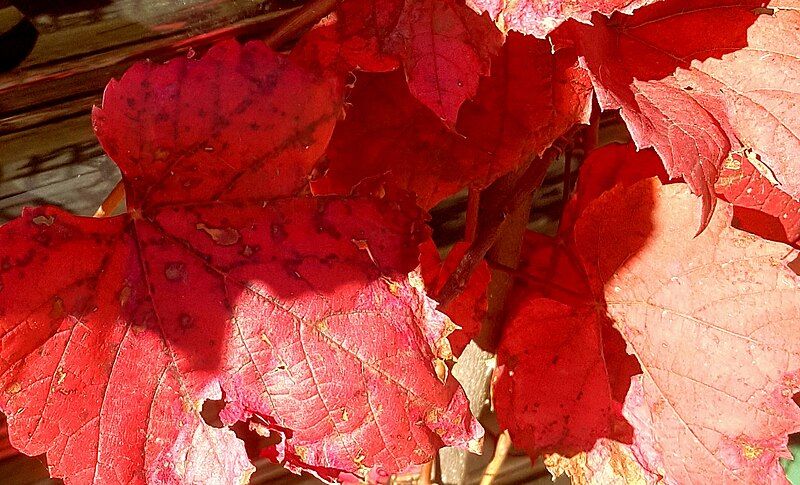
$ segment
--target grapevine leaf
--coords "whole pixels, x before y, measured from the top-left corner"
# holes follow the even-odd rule
[[[640,465],[630,446],[607,438],[602,438],[597,441],[592,449],[586,452],[582,452],[570,457],[564,455],[554,454],[548,455],[544,461],[546,467],[555,478],[566,474],[573,485],[654,485],[660,483],[659,477],[645,469]]]
[[[551,300],[534,297],[517,303],[511,312],[498,352],[498,369],[495,375],[493,390],[494,402],[500,424],[510,432],[513,442],[534,457],[547,453],[573,454],[591,449],[598,438],[607,437],[630,441],[630,428],[622,417],[621,407],[631,376],[638,371],[636,364],[625,352],[625,344],[604,315],[597,313],[591,305],[570,306]]]
[[[417,267],[417,244],[425,235],[422,214],[404,199],[307,197],[306,175],[328,141],[341,108],[337,86],[312,75],[256,42],[242,46],[230,41],[214,47],[200,60],[179,59],[164,65],[138,64],[109,88],[93,120],[101,143],[120,166],[128,197],[130,213],[111,219],[80,218],[53,208],[30,209],[0,229],[0,388],[0,409],[7,414],[11,443],[27,454],[47,453],[52,473],[74,483],[241,483],[253,472],[243,445],[227,426],[250,417],[281,436],[284,466],[332,479],[341,471],[359,474],[376,466],[392,472],[428,460],[442,445],[470,446],[482,434],[457,383],[439,378],[435,365],[447,350],[447,320],[424,293]],[[224,399],[220,429],[205,423],[200,413],[205,400]]]
[[[555,34],[559,45],[575,45],[591,73],[601,108],[620,109],[638,147],[655,147],[671,176],[684,178],[694,191],[705,199],[703,224],[708,221],[715,202],[714,187],[722,164],[731,150],[751,148],[775,175],[782,190],[794,197],[800,195],[800,177],[795,160],[800,148],[800,120],[794,107],[800,94],[797,71],[800,40],[796,28],[800,15],[796,10],[771,10],[762,8],[763,2],[669,0],[638,9],[632,16],[616,14],[609,19],[596,14],[592,26],[571,23]],[[712,35],[695,35],[708,25],[719,26]]]
[[[350,98],[351,105],[344,121],[338,124],[320,171],[324,175],[313,183],[314,192],[321,194],[347,194],[364,179],[382,177],[400,187],[417,194],[419,204],[427,209],[466,186],[481,188],[545,150],[575,124],[587,121],[590,107],[591,88],[587,75],[567,51],[552,56],[547,42],[516,35],[510,37],[501,54],[494,62],[495,70],[491,77],[483,79],[477,97],[462,108],[456,134],[441,124],[437,117],[411,96],[401,75],[397,73],[376,75],[360,74]]]
[[[544,38],[559,25],[571,18],[582,22],[589,23],[595,11],[609,16],[613,12],[632,13],[635,9],[663,0],[585,0],[580,2],[555,0],[517,0],[513,1],[501,0],[467,0],[467,4],[479,13],[487,12],[501,30],[505,32],[512,30],[535,36],[539,38]]]
[[[777,459],[788,455],[786,435],[800,430],[800,411],[791,398],[800,387],[800,353],[794,333],[800,318],[800,277],[788,266],[799,254],[786,245],[760,239],[730,227],[733,207],[722,202],[703,233],[694,238],[685,228],[699,225],[698,202],[682,184],[663,186],[653,178],[626,188],[620,187],[605,193],[584,211],[575,228],[575,243],[598,301],[605,301],[608,313],[642,366],[640,420],[630,420],[635,429],[637,454],[647,469],[665,476],[671,484],[721,480],[727,483],[783,483],[785,478]]]
[[[719,179],[715,187],[719,196],[735,205],[733,222],[735,226],[766,238],[798,246],[800,242],[800,201],[784,192],[774,184],[774,176],[765,165],[748,150],[743,153],[734,153],[724,162]]]
[[[403,66],[410,93],[450,128],[454,128],[462,103],[476,94],[480,77],[490,75],[491,60],[502,44],[502,35],[486,17],[477,15],[459,0],[349,0],[341,3],[333,19],[325,19],[308,40],[301,42],[302,55],[321,67],[342,71],[358,69],[370,72],[385,72]]]

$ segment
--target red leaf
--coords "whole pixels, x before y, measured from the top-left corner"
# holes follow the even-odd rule
[[[541,38],[545,38],[548,34],[565,21],[571,18],[582,22],[589,23],[594,12],[598,12],[607,15],[617,11],[631,14],[635,9],[663,0],[601,0],[565,1],[519,0],[510,2],[506,0],[467,0],[468,5],[479,13],[487,12],[503,32],[513,30]]]
[[[635,361],[626,354],[624,342],[605,317],[588,305],[568,306],[552,300],[531,297],[516,304],[511,312],[498,352],[498,365],[493,388],[494,403],[501,426],[509,431],[514,443],[534,458],[543,453],[573,454],[591,449],[598,437],[612,437],[621,440],[630,440],[630,429],[621,416],[622,401],[630,379],[638,370]],[[512,301],[519,301],[522,295],[516,294]]]
[[[766,238],[795,245],[800,245],[800,201],[790,196],[774,185],[774,177],[766,166],[749,151],[746,155],[732,154],[723,165],[716,188],[719,196],[735,205],[733,222],[735,226]]]
[[[587,121],[591,90],[585,71],[576,66],[575,58],[565,51],[552,56],[547,42],[515,35],[510,36],[501,56],[495,60],[495,75],[483,80],[477,98],[462,109],[456,134],[444,127],[436,117],[410,95],[400,74],[360,75],[349,100],[352,105],[345,120],[338,124],[327,153],[327,166],[320,168],[326,175],[313,184],[315,193],[347,194],[364,179],[384,177],[401,188],[415,192],[422,207],[429,208],[464,187],[483,187],[504,173],[514,169],[532,157],[540,154],[575,124]]]
[[[459,356],[471,340],[478,335],[482,323],[488,310],[487,290],[491,275],[488,265],[485,261],[481,261],[475,269],[462,292],[450,302],[438,309],[450,317],[454,323],[461,327],[448,337],[454,355]],[[455,244],[451,249],[444,261],[441,261],[438,251],[433,242],[429,240],[420,246],[421,273],[426,285],[427,293],[435,296],[444,285],[448,278],[455,270],[470,245],[463,242]]]
[[[384,72],[403,66],[411,94],[430,110],[450,128],[454,128],[462,103],[476,94],[480,77],[489,75],[491,60],[503,43],[502,35],[487,18],[477,15],[458,0],[380,0],[354,1],[344,1],[333,19],[325,21],[324,32],[314,33],[312,38],[301,42],[302,55],[311,59],[311,63],[332,67],[337,70],[359,69],[370,72]]]
[[[788,10],[762,16],[762,2],[703,0],[683,0],[657,3],[639,10],[632,16],[614,15],[611,20],[596,15],[593,27],[574,23],[556,34],[560,45],[575,44],[590,71],[601,106],[605,109],[620,109],[638,147],[654,147],[661,157],[670,175],[683,177],[695,192],[704,198],[704,223],[708,221],[714,202],[714,186],[722,163],[732,149],[751,147],[775,174],[785,192],[794,196],[800,195],[800,174],[794,161],[800,150],[800,141],[795,134],[800,130],[800,118],[793,108],[800,84],[796,72],[800,41],[795,27],[800,19],[800,12]],[[696,35],[712,24],[717,26],[711,34]]]
[[[787,435],[800,430],[800,411],[792,400],[792,394],[800,389],[800,353],[794,333],[800,320],[800,277],[786,265],[799,254],[785,245],[756,238],[729,226],[733,209],[723,202],[704,232],[694,238],[685,228],[699,225],[698,202],[681,184],[662,186],[653,179],[607,192],[584,211],[574,230],[577,248],[599,301],[605,299],[609,314],[643,368],[640,418],[631,422],[635,429],[637,453],[648,469],[664,474],[670,483],[708,482],[777,483],[786,481],[777,458],[787,456]]]
[[[335,478],[338,470],[359,473],[374,466],[393,471],[429,460],[442,445],[468,446],[481,435],[481,428],[469,413],[465,395],[453,380],[440,382],[434,367],[447,348],[447,320],[424,294],[417,272],[417,244],[424,235],[421,213],[405,201],[303,197],[306,173],[326,144],[340,109],[335,87],[306,73],[259,43],[226,43],[211,49],[201,60],[177,60],[163,66],[140,64],[108,88],[102,109],[95,111],[95,125],[102,143],[122,168],[131,213],[112,219],[83,219],[52,208],[32,209],[0,229],[0,329],[3,341],[0,362],[1,410],[7,414],[12,443],[27,454],[47,453],[52,473],[75,483],[240,483],[253,471],[242,444],[227,427],[213,428],[199,414],[204,400],[225,398],[226,404],[220,415],[225,425],[257,415],[267,427],[284,435],[285,466]]]
[[[668,182],[668,177],[658,156],[651,150],[637,150],[634,144],[611,144],[592,151],[584,161],[580,169],[579,177],[570,200],[566,206],[560,221],[559,232],[563,234],[570,232],[580,215],[587,206],[605,192],[619,185],[628,186],[646,178],[657,176],[664,182]]]
[[[462,103],[476,94],[480,77],[489,75],[491,59],[502,44],[502,36],[486,18],[477,15],[458,0],[411,0],[406,3],[394,33],[394,40],[397,44],[397,51],[402,59],[411,93],[445,122],[450,128],[455,125]]]

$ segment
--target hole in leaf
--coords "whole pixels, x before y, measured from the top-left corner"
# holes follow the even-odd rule
[[[201,412],[201,415],[205,423],[215,428],[223,428],[224,426],[220,418],[220,412],[224,409],[225,405],[224,400],[221,399],[217,400],[206,400],[203,404]]]

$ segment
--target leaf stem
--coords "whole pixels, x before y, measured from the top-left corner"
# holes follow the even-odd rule
[[[117,208],[125,197],[125,187],[121,179],[114,187],[102,203],[93,216],[99,218],[106,217],[113,213]]]
[[[304,4],[302,8],[275,29],[265,38],[265,42],[273,49],[277,49],[281,47],[289,41],[295,38],[298,33],[314,25],[321,19],[330,13],[336,7],[340,0],[313,0]]]
[[[468,193],[466,213],[465,232],[464,240],[468,243],[472,243],[474,240],[477,232],[479,211],[480,197],[480,190],[472,187],[470,187]]]
[[[488,199],[486,210],[479,215],[479,225],[474,239],[458,266],[445,283],[436,298],[443,305],[447,304],[463,291],[471,275],[497,240],[501,229],[510,215],[514,213],[530,196],[533,191],[539,188],[551,163],[563,149],[563,144],[556,143],[541,156],[531,161],[524,171],[513,173],[501,178],[482,194],[484,199]]]
[[[480,485],[491,485],[495,477],[499,472],[506,457],[507,457],[511,444],[511,440],[507,430],[499,436],[497,441],[494,455],[492,459],[485,469]]]

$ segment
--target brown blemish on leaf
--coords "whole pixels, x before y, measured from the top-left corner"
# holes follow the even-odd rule
[[[118,298],[120,305],[121,306],[125,306],[129,299],[132,292],[132,289],[128,286],[124,286],[121,290],[119,294]]]
[[[342,414],[341,420],[344,422],[350,421],[349,420],[349,416],[347,410],[348,409],[343,409]]]
[[[186,279],[186,268],[184,263],[180,262],[173,262],[165,264],[165,277],[170,281],[182,281]]]
[[[763,454],[764,449],[757,446],[742,442],[741,444],[744,457],[749,460],[753,460],[757,458]]]
[[[61,319],[66,316],[66,312],[63,300],[59,297],[55,297],[53,302],[49,316],[53,319]]]
[[[742,164],[738,158],[731,155],[723,162],[723,168],[731,170],[741,170]]]
[[[400,284],[397,282],[387,277],[382,277],[381,279],[387,286],[391,294],[396,297],[399,295],[400,289]]]
[[[217,245],[228,246],[236,244],[240,239],[241,237],[238,231],[232,228],[216,228],[210,227],[203,223],[199,223],[195,226],[197,230],[202,230],[208,234]]]
[[[55,220],[55,216],[38,216],[33,219],[33,223],[36,225],[45,226],[52,226]]]
[[[6,389],[6,392],[13,395],[19,393],[21,390],[21,384],[18,382],[13,382],[15,383],[11,383]]]

